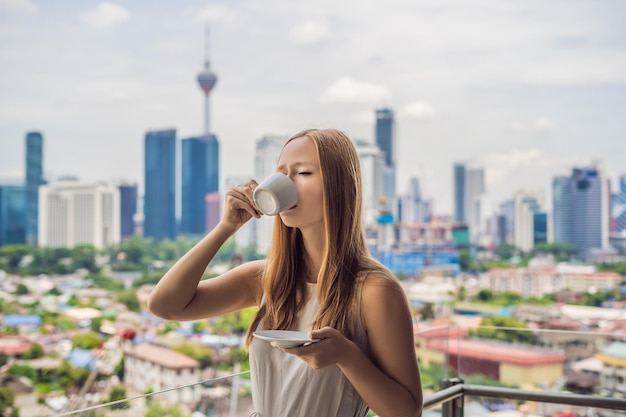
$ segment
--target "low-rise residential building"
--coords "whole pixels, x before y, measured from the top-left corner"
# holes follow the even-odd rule
[[[125,386],[134,393],[142,394],[150,391],[155,392],[169,388],[180,387],[179,389],[169,391],[154,397],[155,400],[168,404],[180,404],[192,407],[201,399],[201,387],[197,384],[200,380],[200,365],[196,360],[170,349],[147,343],[143,343],[126,348],[125,354]]]
[[[489,377],[506,384],[514,385],[523,388],[530,388],[556,385],[562,378],[565,359],[563,353],[531,346],[518,345],[481,340],[461,340],[433,339],[419,349],[418,354],[421,364],[427,366],[432,363],[451,367],[461,375],[481,375]]]
[[[599,395],[617,398],[626,398],[626,343],[622,342],[614,342],[595,357],[603,363],[600,382],[601,391]],[[625,412],[614,410],[606,410],[604,416],[612,417],[623,416]]]
[[[527,268],[496,268],[481,274],[477,279],[477,289],[488,289],[494,292],[504,292],[508,291],[517,293],[525,297],[540,297],[566,290],[579,294],[591,291],[603,291],[618,288],[623,278],[618,272],[597,272],[593,266],[586,265],[582,266],[572,265],[550,265],[545,262],[531,262]]]

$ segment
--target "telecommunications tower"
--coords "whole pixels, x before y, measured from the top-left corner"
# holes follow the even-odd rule
[[[207,135],[210,133],[210,122],[209,99],[209,95],[216,83],[217,77],[215,73],[210,69],[209,56],[209,31],[208,26],[205,29],[205,53],[204,68],[197,76],[197,80],[200,87],[203,91],[205,96],[204,125],[204,134]]]

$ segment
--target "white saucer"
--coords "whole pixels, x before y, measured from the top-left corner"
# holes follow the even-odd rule
[[[284,348],[290,348],[303,345],[307,345],[319,341],[319,339],[310,339],[308,336],[308,332],[283,330],[266,330],[262,331],[253,332],[253,336],[269,342],[272,346]]]

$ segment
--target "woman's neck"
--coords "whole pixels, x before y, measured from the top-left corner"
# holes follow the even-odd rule
[[[323,233],[302,233],[304,248],[305,274],[305,279],[309,282],[317,282],[317,278],[322,265],[322,261],[324,256],[324,244]]]

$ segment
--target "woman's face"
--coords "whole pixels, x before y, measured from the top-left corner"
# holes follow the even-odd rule
[[[284,224],[289,227],[296,227],[302,230],[313,226],[321,229],[323,221],[323,186],[320,163],[315,145],[312,139],[305,136],[290,141],[282,150],[276,171],[287,175],[294,183],[297,190],[298,200],[297,205],[290,209],[284,211],[279,214]]]

